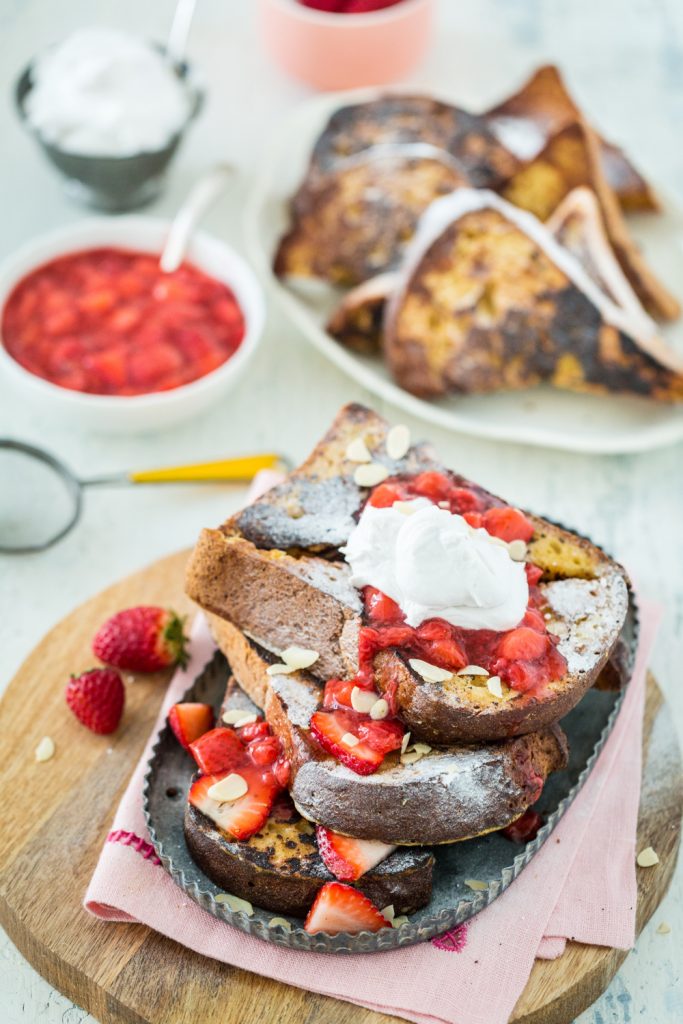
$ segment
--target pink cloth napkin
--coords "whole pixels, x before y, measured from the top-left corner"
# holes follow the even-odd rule
[[[247,935],[210,915],[186,896],[163,870],[150,844],[142,809],[142,784],[150,751],[169,710],[213,653],[214,646],[203,616],[197,618],[192,635],[192,657],[186,670],[177,672],[170,684],[155,727],[120,804],[85,897],[86,909],[107,921],[140,922],[206,956],[294,985],[424,1024],[505,1024],[527,981],[536,956],[554,959],[562,954],[568,938],[591,944],[630,948],[634,942],[636,896],[635,839],[640,789],[642,722],[646,670],[660,615],[655,606],[641,601],[641,635],[633,674],[619,718],[587,783],[543,847],[520,876],[494,903],[465,925],[432,942],[384,953],[337,957],[280,948]]]

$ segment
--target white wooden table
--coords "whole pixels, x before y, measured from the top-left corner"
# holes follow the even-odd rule
[[[612,138],[624,144],[643,169],[683,199],[683,4],[675,0],[441,0],[437,38],[427,61],[410,84],[452,92],[465,105],[491,102],[517,85],[531,68],[550,59],[562,65],[579,100]],[[647,594],[662,601],[666,611],[653,665],[683,736],[683,694],[681,687],[683,600],[682,565],[683,451],[681,446],[641,456],[597,458],[481,442],[429,429],[447,462],[497,492],[586,531],[627,564]],[[372,400],[296,336],[273,304],[263,348],[237,391],[217,408],[187,426],[162,433],[115,439],[58,428],[5,392],[0,392],[0,432],[49,446],[81,474],[210,458],[276,446],[296,459],[304,454],[340,404],[350,399]],[[200,527],[220,522],[242,500],[243,490],[187,488],[90,493],[82,523],[68,539],[44,555],[0,560],[0,685],[4,685],[40,636],[77,603],[129,571],[193,541]],[[260,145],[284,113],[307,94],[269,65],[256,37],[251,0],[201,0],[191,39],[191,56],[205,73],[210,98],[174,168],[167,193],[153,212],[170,214],[196,175],[217,158],[234,161],[245,173],[233,192],[208,219],[208,228],[241,246],[239,214],[246,178]],[[34,53],[75,28],[96,21],[163,38],[170,18],[172,0],[59,0],[0,0],[1,89],[0,257],[31,236],[86,215],[64,199],[58,182],[16,122],[8,97],[14,76]],[[673,1024],[683,1019],[680,949],[683,921],[680,869],[671,891],[607,993],[580,1018],[581,1024],[609,1024],[641,1019],[651,1024]],[[71,1024],[93,1019],[49,987],[4,937],[0,943],[0,1019],[6,1024],[30,1021]],[[671,924],[671,935],[656,934],[661,920]],[[409,424],[417,436],[425,429],[416,420]]]

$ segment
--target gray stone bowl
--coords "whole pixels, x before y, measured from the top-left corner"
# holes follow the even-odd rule
[[[121,157],[96,156],[66,152],[46,139],[29,123],[24,104],[32,87],[32,63],[20,73],[14,88],[15,105],[19,118],[36,141],[48,160],[64,178],[67,194],[80,203],[105,212],[121,212],[141,207],[153,201],[162,191],[166,172],[188,127],[203,105],[204,93],[188,63],[174,65],[175,73],[185,86],[190,98],[189,112],[184,124],[170,139],[164,148]]]

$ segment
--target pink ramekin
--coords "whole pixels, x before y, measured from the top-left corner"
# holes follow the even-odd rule
[[[322,12],[306,7],[294,0],[259,0],[259,16],[260,28],[266,47],[281,67],[294,77],[322,90],[337,90],[385,84],[401,79],[413,69],[425,52],[429,40],[433,18],[434,0],[403,0],[393,6],[374,12],[347,15]]]

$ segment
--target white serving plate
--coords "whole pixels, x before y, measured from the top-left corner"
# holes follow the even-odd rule
[[[344,348],[323,329],[328,315],[342,293],[318,282],[301,288],[283,284],[272,274],[272,259],[279,237],[288,223],[287,202],[304,176],[313,143],[331,113],[340,106],[379,95],[375,90],[330,93],[305,102],[284,120],[258,162],[245,209],[245,233],[252,261],[273,289],[285,312],[309,341],[357,383],[393,405],[428,422],[471,436],[595,454],[629,453],[654,449],[683,439],[683,407],[634,398],[588,396],[559,391],[545,386],[522,392],[503,392],[487,395],[453,396],[434,401],[417,398],[395,384],[380,358],[361,356]],[[665,195],[663,214],[629,216],[629,225],[660,278],[683,298],[683,211]],[[683,352],[683,319],[661,330],[668,343]]]

